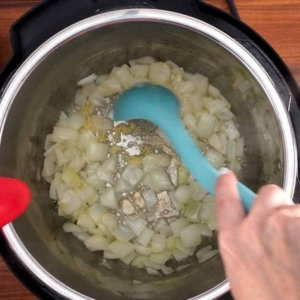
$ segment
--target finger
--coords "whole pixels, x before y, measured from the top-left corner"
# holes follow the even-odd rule
[[[249,218],[254,220],[259,224],[263,223],[264,221],[274,210],[279,208],[284,205],[288,205],[292,204],[292,201],[288,199],[288,198],[284,191],[279,187],[275,185],[269,185],[262,187],[259,191],[249,215]]]
[[[237,179],[233,172],[229,171],[220,177],[216,185],[217,210],[218,218],[218,228],[219,232],[233,229],[241,223],[245,215],[245,213],[240,200],[237,187]]]

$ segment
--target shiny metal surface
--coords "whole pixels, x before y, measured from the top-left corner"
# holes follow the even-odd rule
[[[20,219],[4,228],[3,232],[11,248],[27,268],[45,284],[67,299],[125,299],[129,296],[136,299],[214,299],[228,291],[229,285],[225,278],[221,259],[217,257],[202,265],[195,264],[193,269],[165,279],[154,278],[139,270],[134,270],[115,261],[114,272],[101,267],[102,256],[97,253],[89,253],[81,243],[71,236],[64,234],[61,228],[63,220],[57,216],[55,204],[50,201],[48,195],[48,185],[39,178],[43,160],[43,145],[46,134],[50,132],[59,115],[60,110],[68,108],[73,98],[76,87],[76,81],[91,72],[101,75],[131,59],[147,55],[153,56],[160,60],[170,59],[191,72],[199,72],[209,77],[212,84],[219,88],[232,105],[242,132],[246,138],[246,158],[244,163],[242,181],[255,190],[264,183],[273,182],[283,186],[289,196],[293,197],[297,168],[296,149],[293,131],[287,112],[271,81],[255,60],[236,42],[218,30],[200,21],[171,12],[151,10],[124,10],[102,14],[85,20],[72,26],[53,37],[37,50],[19,69],[9,83],[3,95],[0,112],[0,165],[1,175],[18,177],[28,182],[33,192],[33,201],[28,211]],[[242,92],[233,86],[238,72],[243,74],[252,84],[252,89]],[[132,284],[132,280],[144,281],[144,284]]]

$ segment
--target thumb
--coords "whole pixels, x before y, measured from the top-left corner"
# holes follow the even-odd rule
[[[220,176],[216,185],[217,212],[218,218],[218,231],[230,231],[236,227],[239,226],[245,216],[245,212],[241,203],[237,187],[237,179],[234,173],[226,169],[226,173]]]

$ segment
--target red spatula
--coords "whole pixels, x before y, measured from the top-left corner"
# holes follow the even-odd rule
[[[31,193],[29,187],[22,181],[17,179],[0,177],[0,228],[11,222],[21,215],[25,211],[29,204],[31,199]]]

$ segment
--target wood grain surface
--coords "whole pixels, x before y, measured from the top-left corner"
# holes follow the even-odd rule
[[[300,0],[235,0],[236,4],[240,14],[241,19],[253,28],[265,38],[275,49],[285,61],[290,68],[300,85]],[[28,10],[41,1],[33,0],[0,0],[0,67],[1,69],[10,56],[9,29],[13,22]],[[36,298],[27,291],[8,269],[0,257],[0,300],[32,300]],[[206,2],[219,7],[228,11],[225,0],[207,0]]]

